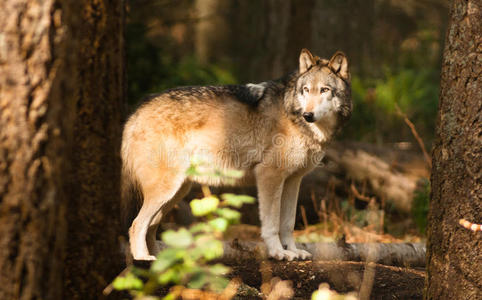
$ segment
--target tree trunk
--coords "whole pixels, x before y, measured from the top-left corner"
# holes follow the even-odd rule
[[[105,287],[122,269],[124,260],[118,243],[122,233],[119,220],[120,212],[119,202],[120,160],[121,115],[123,110],[125,90],[125,79],[123,39],[124,21],[124,1],[83,0],[81,12],[81,26],[75,29],[79,39],[79,65],[77,71],[80,83],[76,97],[77,111],[74,126],[74,146],[72,150],[71,162],[73,166],[70,174],[69,191],[71,198],[67,207],[66,216],[69,223],[64,278],[70,278],[64,282],[65,299],[88,299],[97,298]]]
[[[482,236],[458,225],[458,220],[463,218],[479,224],[482,220],[482,168],[481,146],[482,126],[481,120],[482,110],[482,87],[480,78],[482,70],[481,52],[482,14],[482,0],[453,0],[450,23],[447,34],[443,61],[439,110],[436,141],[433,154],[432,193],[429,216],[427,256],[428,262],[428,275],[426,299],[479,299],[482,292]]]
[[[75,64],[74,41],[68,37],[71,33],[69,24],[73,12],[73,6],[59,7],[52,1],[40,2],[14,0],[1,2],[0,9],[0,247],[0,299],[60,299],[62,291],[62,271],[66,230],[65,213],[69,196],[65,188],[65,176],[69,171],[69,154],[75,105],[73,94],[75,86],[70,78],[70,68]]]
[[[117,201],[119,197],[118,181],[120,165],[117,153],[120,141],[120,114],[124,96],[123,45],[123,2],[112,4],[101,1],[40,1],[11,0],[1,2],[0,7],[0,247],[0,299],[96,299],[105,284],[114,277],[121,263],[117,238],[119,234]]]
[[[196,17],[194,45],[196,54],[200,62],[205,64],[211,62],[217,55],[216,50],[223,47],[223,41],[226,41],[227,29],[226,19],[223,17],[223,13],[226,11],[227,1],[213,0],[196,0],[194,4]]]

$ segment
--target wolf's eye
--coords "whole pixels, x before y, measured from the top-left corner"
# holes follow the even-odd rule
[[[324,87],[320,89],[320,93],[324,93],[329,91],[330,89],[326,87]]]
[[[305,86],[304,88],[303,86],[303,92],[305,93],[309,93],[309,88]]]

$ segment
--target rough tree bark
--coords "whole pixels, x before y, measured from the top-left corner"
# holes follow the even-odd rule
[[[118,179],[120,166],[118,157],[120,113],[124,92],[124,75],[122,59],[123,2],[50,0],[44,1],[11,0],[0,2],[0,250],[0,299],[96,299],[105,283],[112,279],[121,262],[117,238],[120,230],[117,221]]]
[[[70,72],[69,67],[75,64],[75,58],[72,54],[75,48],[74,41],[68,38],[71,33],[63,20],[70,20],[74,12],[72,6],[58,7],[54,1],[34,2],[18,1],[2,1],[0,5],[0,226],[0,299],[60,299],[62,288],[62,271],[66,230],[65,214],[68,197],[64,177],[68,172],[69,151],[74,109],[74,82],[69,78]]]
[[[433,153],[432,193],[429,216],[427,256],[428,264],[428,275],[426,299],[479,299],[482,292],[482,235],[463,228],[457,222],[462,218],[478,223],[482,222],[482,162],[481,151],[482,121],[482,86],[480,77],[482,72],[481,48],[482,42],[482,0],[455,0],[452,4],[451,17],[446,39],[442,70],[441,88],[436,141]]]
[[[77,106],[71,159],[72,167],[68,190],[71,198],[67,206],[66,216],[69,224],[67,243],[67,251],[64,272],[64,295],[65,299],[88,299],[97,298],[103,289],[121,270],[124,258],[119,246],[119,239],[122,233],[119,220],[120,212],[119,204],[120,158],[121,117],[123,109],[125,92],[124,45],[123,37],[124,23],[124,1],[82,0],[80,14],[81,26],[75,28],[75,35],[79,37],[78,58],[80,63],[77,68],[79,83],[78,93],[75,98]]]

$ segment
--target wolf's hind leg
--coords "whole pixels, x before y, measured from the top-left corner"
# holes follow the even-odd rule
[[[308,252],[301,249],[297,249],[293,236],[293,232],[295,223],[296,215],[296,209],[300,185],[303,176],[295,175],[286,179],[284,186],[281,201],[280,232],[280,239],[283,246],[286,246],[287,249],[294,252],[298,254],[298,258],[305,259],[310,258],[312,255]]]
[[[168,201],[165,206],[162,207],[154,217],[151,222],[148,229],[147,234],[147,246],[150,254],[156,255],[160,250],[158,243],[156,242],[157,236],[157,231],[160,223],[163,216],[171,210],[174,206],[176,204],[184,198],[189,192],[193,184],[189,181],[185,181],[172,199]]]
[[[156,256],[150,255],[147,245],[147,240],[146,240],[148,229],[154,218],[166,206],[180,188],[185,178],[176,178],[167,176],[156,181],[155,178],[150,178],[149,183],[152,183],[148,186],[142,186],[143,190],[144,198],[143,204],[137,216],[134,220],[129,230],[129,239],[131,252],[135,260],[154,260]]]

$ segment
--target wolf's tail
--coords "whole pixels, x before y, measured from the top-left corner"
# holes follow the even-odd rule
[[[128,132],[125,131],[123,137],[121,148],[122,165],[121,176],[121,194],[120,211],[121,225],[124,233],[126,234],[140,207],[142,200],[142,195],[139,183],[133,171],[132,162],[132,157],[130,154],[130,146],[129,139],[127,135]]]
[[[121,225],[124,233],[127,233],[134,216],[135,211],[136,197],[137,192],[136,189],[136,183],[131,176],[130,172],[126,170],[123,165],[121,176],[121,198],[120,209]]]

